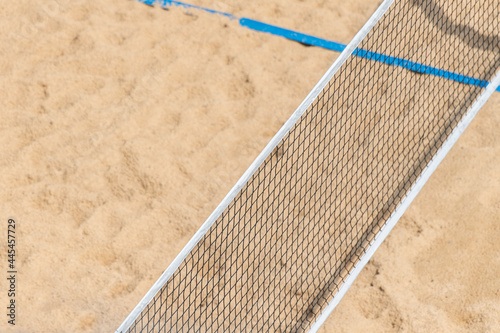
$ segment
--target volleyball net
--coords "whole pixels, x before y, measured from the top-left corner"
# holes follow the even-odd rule
[[[288,332],[316,331],[343,296],[358,274],[466,127],[500,82],[500,4],[498,0],[473,1],[431,0],[385,0],[291,117],[266,147],[218,207],[116,332],[251,332],[255,331]]]

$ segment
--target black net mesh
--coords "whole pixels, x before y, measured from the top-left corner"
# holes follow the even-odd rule
[[[456,81],[426,74],[419,70],[403,68],[352,54],[303,115],[250,179],[168,281],[130,327],[129,332],[251,332],[255,331],[284,332],[306,331],[338,290],[360,258],[431,159],[484,88],[484,84],[465,84],[464,75],[488,82],[500,66],[500,0],[468,1],[434,0],[401,0],[395,2],[362,42],[355,53],[366,50],[461,74]]]

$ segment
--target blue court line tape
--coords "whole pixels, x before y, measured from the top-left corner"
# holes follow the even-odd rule
[[[369,51],[362,49],[357,49],[352,53],[357,56],[394,66],[405,68],[418,73],[431,75],[447,79],[461,83],[477,86],[484,88],[489,84],[489,82],[460,74],[429,66],[403,59]],[[496,90],[500,91],[500,87]]]
[[[151,6],[157,3],[162,7],[178,6],[183,8],[200,10],[212,14],[222,15],[232,20],[238,20],[239,24],[244,27],[259,32],[263,32],[282,37],[308,45],[315,46],[334,51],[341,52],[346,48],[345,44],[339,43],[305,34],[247,18],[239,18],[231,14],[203,7],[182,2],[170,0],[136,0]],[[404,68],[418,73],[431,75],[466,84],[477,86],[484,88],[490,83],[487,81],[448,71],[408,60],[366,50],[357,48],[352,54],[356,56],[390,65]],[[500,92],[500,86],[495,90]]]
[[[246,18],[242,18],[238,20],[241,26],[261,32],[264,32],[279,36],[308,45],[316,46],[335,51],[342,52],[346,47],[346,45],[332,41],[320,38],[283,28]]]
[[[390,56],[357,48],[353,53],[356,56],[394,66],[400,67],[423,74],[428,74],[466,84],[478,86],[483,88],[488,85],[488,81],[486,81],[444,70],[421,64],[404,59]],[[275,35],[281,36],[295,41],[310,45],[316,46],[335,51],[342,52],[347,45],[339,43],[315,37],[290,30],[274,26],[265,23],[245,18],[238,20],[242,26],[258,31],[265,32]],[[500,87],[496,90],[500,91]]]
[[[238,19],[238,18],[231,14],[203,7],[182,2],[170,0],[136,0],[138,1],[148,5],[153,6],[158,3],[161,7],[167,8],[166,7],[176,6],[181,7],[188,9],[195,9],[207,12],[211,14],[216,14],[224,16],[234,20]]]

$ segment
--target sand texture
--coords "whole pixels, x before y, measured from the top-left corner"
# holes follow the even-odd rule
[[[6,238],[8,217],[17,220],[18,309],[15,328],[8,325],[5,314],[0,317],[0,332],[113,332],[166,268],[336,58],[339,54],[247,30],[225,17],[179,8],[164,10],[126,0],[96,1],[22,1],[0,3],[0,218],[1,270],[7,272]],[[500,123],[500,94],[495,93],[443,162],[320,331],[324,332],[415,332],[438,331],[463,332],[500,332]],[[192,3],[275,24],[347,44],[379,4],[368,0],[344,1],[235,1],[192,1]],[[7,280],[0,279],[0,306],[7,306]]]

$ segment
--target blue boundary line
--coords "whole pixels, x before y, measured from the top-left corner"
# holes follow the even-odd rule
[[[283,28],[251,19],[247,18],[239,18],[231,14],[178,1],[168,0],[136,0],[151,6],[157,3],[164,8],[175,6],[182,7],[188,9],[195,9],[218,15],[224,16],[232,20],[238,20],[239,24],[244,27],[259,32],[263,32],[282,37],[308,45],[315,46],[334,51],[341,52],[345,49],[346,45]],[[487,81],[448,71],[408,60],[366,50],[357,48],[353,53],[356,56],[390,65],[407,69],[418,73],[431,75],[466,84],[477,86],[484,88],[490,83]],[[500,86],[495,90],[500,92]]]
[[[257,31],[262,32],[269,33],[278,36],[284,37],[288,39],[309,45],[316,46],[330,50],[338,52],[343,52],[347,45],[327,40],[298,32],[287,29],[282,28],[268,24],[258,21],[246,18],[240,18],[239,22],[241,26]]]
[[[238,19],[238,18],[231,14],[203,7],[182,2],[170,0],[136,0],[138,1],[148,5],[153,6],[157,4],[164,8],[174,6],[182,7],[188,9],[194,9],[201,10],[207,12],[211,14],[216,14],[224,16],[234,20],[234,19]]]

